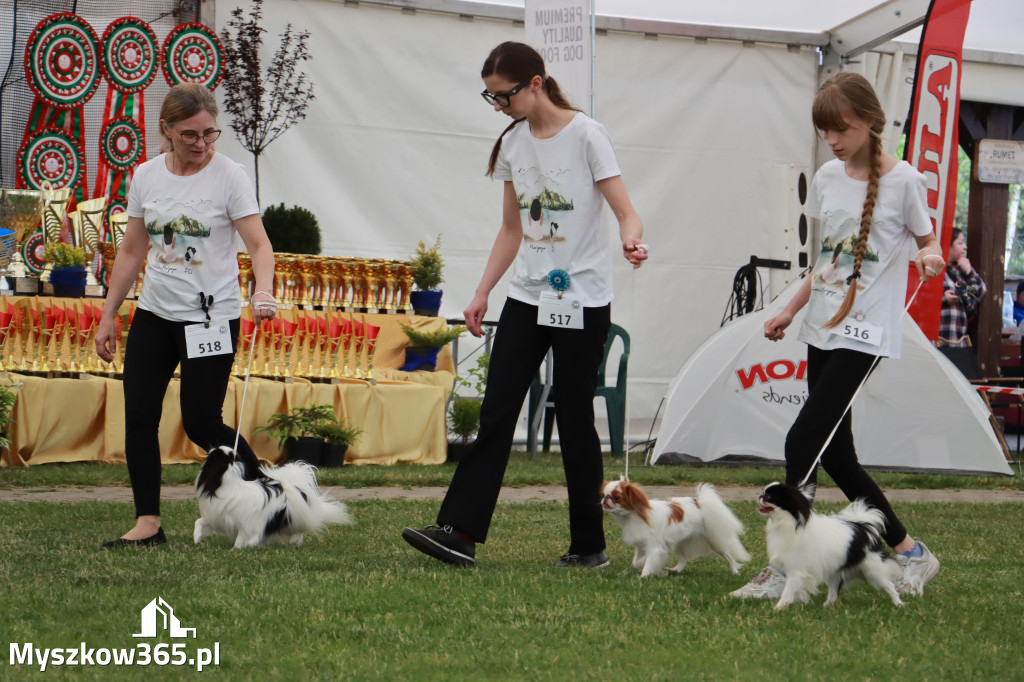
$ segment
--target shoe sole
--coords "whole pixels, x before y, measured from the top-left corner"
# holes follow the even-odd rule
[[[475,565],[475,559],[459,552],[453,550],[435,541],[412,528],[405,528],[402,533],[402,537],[406,542],[419,551],[425,554],[448,564],[465,567],[471,567]]]

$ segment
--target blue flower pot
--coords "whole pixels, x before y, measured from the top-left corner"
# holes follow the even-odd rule
[[[77,266],[55,267],[51,270],[50,281],[53,287],[55,296],[75,298],[84,296],[87,279],[86,266],[82,265]]]
[[[437,316],[440,308],[443,290],[430,290],[428,291],[411,291],[409,295],[414,314],[426,316]]]
[[[419,370],[434,371],[436,366],[437,357],[441,349],[438,347],[431,348],[410,346],[405,349],[406,353],[405,355],[406,363],[398,369],[402,371],[415,371]]]

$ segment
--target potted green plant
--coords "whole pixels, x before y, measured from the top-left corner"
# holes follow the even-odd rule
[[[263,212],[262,221],[275,253],[308,254],[321,254],[321,230],[317,219],[313,213],[306,209],[298,206],[287,207],[282,203],[276,206],[270,206]]]
[[[443,270],[444,262],[439,250],[441,245],[442,234],[439,234],[433,247],[427,247],[424,241],[420,241],[414,255],[410,261],[413,272],[414,291],[410,292],[410,300],[414,313],[419,315],[438,316],[443,291],[439,287],[443,280]]]
[[[441,348],[449,344],[468,329],[462,325],[457,325],[453,327],[443,326],[431,331],[425,331],[417,329],[410,325],[401,322],[400,326],[411,344],[406,349],[406,363],[399,369],[403,371],[414,371],[422,369],[428,371],[433,371],[436,366],[437,356]]]
[[[362,429],[344,422],[330,421],[325,421],[318,424],[315,428],[316,433],[324,442],[320,466],[324,468],[341,467],[345,462],[345,454],[349,446],[357,440],[362,433]]]
[[[89,260],[85,249],[62,242],[51,242],[46,244],[44,251],[44,259],[53,263],[53,268],[50,274],[50,282],[54,289],[54,295],[60,297],[83,297],[87,280],[86,264]]]
[[[15,389],[23,384],[17,384],[12,380],[8,378],[8,383],[4,386],[0,386],[0,450],[7,449],[11,446],[11,442],[9,430],[9,426],[15,422],[12,417],[15,404],[17,400],[17,393]]]
[[[485,353],[478,357],[476,366],[469,370],[466,376],[457,376],[449,399],[448,414],[448,422],[450,430],[459,440],[448,443],[448,461],[461,461],[471,446],[471,441],[475,436],[479,428],[483,394],[486,386],[486,377],[489,364],[489,355]],[[476,395],[461,395],[457,392],[464,389],[471,389]]]
[[[265,432],[270,437],[278,441],[278,447],[285,453],[285,461],[304,461],[315,466],[320,464],[324,439],[317,432],[318,427],[325,422],[336,421],[333,406],[329,404],[315,404],[305,406],[293,407],[288,413],[276,413],[271,416],[266,425],[255,428],[254,432]]]

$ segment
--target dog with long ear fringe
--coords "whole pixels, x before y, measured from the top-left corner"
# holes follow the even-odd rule
[[[211,449],[195,483],[200,512],[194,528],[194,542],[198,545],[204,538],[214,535],[222,535],[233,541],[235,548],[278,543],[300,547],[305,533],[315,533],[332,524],[351,524],[352,520],[344,504],[329,498],[319,490],[316,478],[316,468],[303,462],[288,463],[282,466],[261,466],[255,455],[239,453],[226,446]]]
[[[794,602],[808,602],[820,584],[825,583],[829,589],[825,606],[835,602],[844,585],[855,579],[864,579],[872,586],[887,593],[895,606],[903,606],[895,585],[903,573],[903,569],[887,551],[881,537],[885,524],[884,514],[859,498],[837,514],[826,515],[814,512],[811,501],[816,487],[809,485],[800,488],[775,482],[767,486],[758,500],[759,512],[767,517],[766,540],[770,563],[785,573],[786,583],[775,607],[777,611]]]
[[[688,560],[699,556],[716,553],[726,559],[733,573],[737,573],[743,563],[751,558],[738,537],[743,533],[743,525],[728,508],[711,484],[697,485],[696,497],[676,497],[665,500],[650,500],[641,488],[624,478],[617,481],[604,483],[602,489],[602,507],[621,527],[624,542],[635,549],[633,567],[641,572],[641,577],[661,574],[672,555],[679,561],[669,572],[676,573],[682,571]]]

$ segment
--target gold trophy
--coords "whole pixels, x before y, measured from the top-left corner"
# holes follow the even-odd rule
[[[77,205],[77,210],[69,214],[71,228],[70,232],[72,245],[84,249],[88,255],[86,293],[90,296],[103,296],[103,291],[95,275],[96,266],[95,259],[98,252],[106,207],[106,197],[99,197],[82,202]]]
[[[376,381],[372,374],[373,364],[373,360],[377,338],[380,331],[381,327],[371,324],[364,319],[364,343],[366,347],[367,359],[367,367],[366,378],[370,383],[375,385]]]
[[[25,279],[27,272],[20,252],[22,246],[39,225],[45,206],[45,193],[39,190],[21,189],[2,189],[0,193],[0,227],[3,234],[0,234],[0,274],[3,278],[0,288],[11,289],[10,283],[6,282],[7,277]]]
[[[98,249],[100,253],[105,286],[109,286],[109,277],[112,272],[118,251],[123,240],[128,216],[123,211],[115,214],[110,215],[108,220],[110,228],[109,239],[98,244]]]
[[[248,252],[241,251],[237,253],[237,259],[239,271],[239,279],[241,299],[243,303],[249,301],[250,293],[250,284],[253,280],[253,274],[251,257]]]

